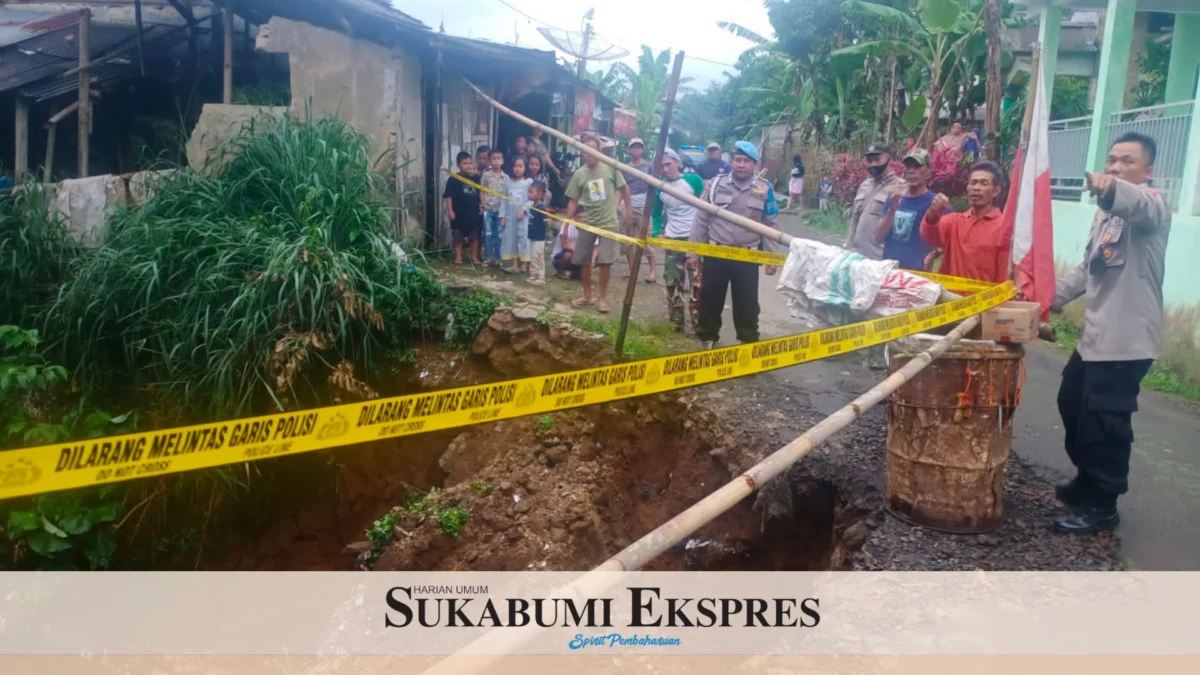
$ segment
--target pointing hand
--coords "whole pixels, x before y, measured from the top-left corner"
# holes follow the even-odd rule
[[[1085,173],[1086,179],[1086,187],[1095,197],[1103,197],[1111,194],[1115,187],[1117,178],[1110,175],[1101,173]]]

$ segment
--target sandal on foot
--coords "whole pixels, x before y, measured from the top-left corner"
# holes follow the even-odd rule
[[[602,314],[610,313],[610,308],[606,301],[599,301],[597,304],[597,311]]]
[[[571,306],[577,308],[581,308],[587,306],[594,305],[594,300],[586,298],[579,297],[581,298],[576,298],[570,301]]]

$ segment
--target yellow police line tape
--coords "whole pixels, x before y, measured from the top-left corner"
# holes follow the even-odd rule
[[[834,328],[730,347],[549,375],[315,409],[0,452],[0,499],[228,465],[568,409],[672,391],[770,371],[878,345],[981,313],[1014,297],[1016,290],[1011,281],[980,293],[937,306]]]
[[[781,266],[787,261],[787,254],[758,250],[661,238],[646,239],[646,244],[656,247],[709,257],[716,257],[764,265]],[[979,292],[993,287],[997,284],[987,282],[921,271],[905,270],[941,285],[952,292]]]
[[[560,216],[543,210],[521,204],[524,207],[553,219],[592,233],[602,237],[609,238],[624,244],[641,247],[644,243],[639,239],[615,232],[596,227]],[[449,172],[443,168],[451,177],[478,190],[498,197],[507,201],[515,201],[509,196],[492,190],[457,173]]]
[[[714,257],[771,266],[781,266],[787,261],[787,254],[760,250],[663,238],[651,238],[644,241],[629,236],[595,227],[535,208],[529,208],[550,218],[625,244],[641,247],[648,245],[655,247],[708,257]],[[960,293],[973,293],[988,289],[996,285],[991,283],[921,271],[905,270],[944,286],[949,291]],[[512,202],[511,196],[496,192],[458,174],[446,171],[451,177],[482,191]]]

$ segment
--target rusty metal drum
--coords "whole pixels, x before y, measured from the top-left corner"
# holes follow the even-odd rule
[[[893,394],[888,404],[887,467],[885,507],[893,516],[910,523],[955,533],[984,533],[997,529],[1003,521],[1004,471],[1011,452],[1014,413],[1018,405],[1024,380],[1024,351],[1022,346],[964,339]],[[895,372],[942,337],[935,335],[916,335],[888,345],[889,371]]]

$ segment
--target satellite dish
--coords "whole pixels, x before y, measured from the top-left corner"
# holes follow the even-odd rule
[[[600,61],[621,59],[629,54],[629,50],[598,38],[593,34],[588,34],[540,26],[537,30],[557,49],[576,58],[591,61]]]

